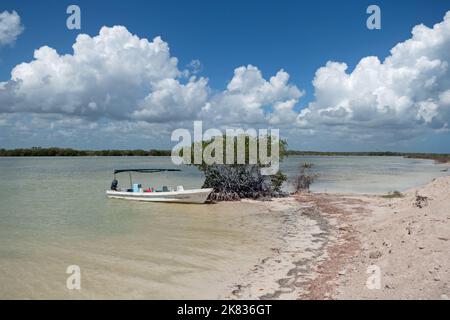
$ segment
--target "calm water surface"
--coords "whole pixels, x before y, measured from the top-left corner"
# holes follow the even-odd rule
[[[312,191],[338,193],[364,193],[383,194],[392,191],[402,191],[428,183],[433,179],[439,176],[447,175],[448,165],[436,164],[433,160],[411,159],[400,157],[343,157],[290,157],[281,165],[282,171],[291,176],[298,172],[299,163],[313,163],[315,172],[319,174],[318,180],[312,186]]]
[[[113,168],[172,168],[170,158],[158,157],[92,157],[86,158],[0,158],[0,293],[1,298],[216,298],[230,282],[230,275],[246,271],[269,251],[277,237],[278,218],[262,209],[261,205],[251,205],[247,203],[198,205],[143,203],[107,199],[103,191],[110,185]],[[429,181],[435,177],[446,174],[443,167],[429,161],[388,157],[289,157],[281,167],[290,177],[296,173],[301,162],[312,162],[320,176],[313,189],[318,191],[337,192],[358,192],[381,193],[393,190],[403,190]],[[169,173],[150,175],[133,174],[134,180],[141,182],[146,186],[183,185],[187,188],[201,187],[203,176],[194,167],[184,167],[180,174]],[[82,273],[82,291],[70,291],[66,289],[66,268],[70,265],[79,265]],[[124,187],[129,184],[128,175],[119,175],[119,181]]]

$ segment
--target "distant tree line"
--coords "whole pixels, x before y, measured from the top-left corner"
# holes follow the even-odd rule
[[[49,148],[34,147],[30,148],[6,149],[0,149],[0,157],[54,156],[171,156],[171,150],[159,150],[155,149],[147,150],[140,149],[128,150],[109,149],[107,150],[78,150],[70,148],[59,148],[53,147]],[[430,159],[439,162],[450,162],[450,154],[426,153],[414,153],[392,152],[388,151],[384,152],[331,152],[309,151],[302,151],[288,150],[283,153],[287,156],[291,155],[310,156],[399,156],[409,158]]]
[[[32,148],[27,148],[9,149],[11,150],[4,149],[0,149],[0,157],[22,157],[45,156],[73,156],[71,157],[80,156],[171,156],[171,150],[144,150],[140,149],[130,150],[78,150],[70,148],[58,148],[54,147],[48,148],[34,147]]]
[[[332,152],[310,151],[298,151],[291,150],[287,151],[288,156],[289,155],[315,156],[404,156],[405,154],[406,153],[394,152],[387,151],[381,152]]]
[[[450,162],[450,154],[426,153],[415,153],[393,152],[388,151],[380,152],[331,152],[309,151],[300,151],[288,150],[286,155],[315,156],[398,156],[408,158],[427,159],[434,160],[437,162]]]

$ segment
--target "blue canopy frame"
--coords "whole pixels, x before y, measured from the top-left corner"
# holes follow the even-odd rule
[[[168,172],[175,172],[182,171],[179,169],[118,169],[114,170],[114,179],[117,173],[129,172],[130,184],[130,188],[134,187],[133,186],[133,183],[131,174],[132,172],[145,173],[149,173]]]

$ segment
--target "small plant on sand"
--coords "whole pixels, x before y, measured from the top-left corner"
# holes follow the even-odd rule
[[[319,174],[310,172],[314,165],[311,163],[305,163],[301,165],[300,166],[300,174],[294,177],[291,182],[294,188],[294,192],[298,192],[305,191],[309,192],[310,188],[310,185],[315,181]]]
[[[415,199],[414,206],[415,206],[421,209],[426,206],[428,205],[428,200],[430,199],[426,196],[422,196],[418,194],[418,192],[417,191],[415,195]]]
[[[397,191],[392,191],[387,194],[382,196],[382,198],[390,199],[395,198],[403,198],[404,196],[401,192]]]

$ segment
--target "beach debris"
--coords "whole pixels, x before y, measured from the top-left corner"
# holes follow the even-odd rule
[[[344,269],[338,272],[340,273],[337,273],[341,276],[348,274],[346,273],[348,272]]]
[[[392,245],[389,241],[385,240],[384,240],[382,244],[384,246],[389,248],[393,246]]]
[[[267,257],[265,259],[264,257],[261,261],[261,264],[264,264],[271,258]]]
[[[381,257],[382,255],[382,253],[378,250],[376,250],[369,253],[369,258],[372,259],[377,259]]]
[[[244,290],[249,288],[250,286],[250,284],[246,285],[238,284],[235,286],[237,288],[231,292],[234,296],[240,297],[242,295],[243,291]]]
[[[409,226],[408,225],[405,229],[407,230],[407,234],[410,235],[411,235],[412,231],[412,228]]]
[[[416,192],[415,196],[415,200],[414,205],[415,206],[421,209],[422,208],[428,205],[428,200],[430,199],[426,196],[422,196],[420,195]]]

